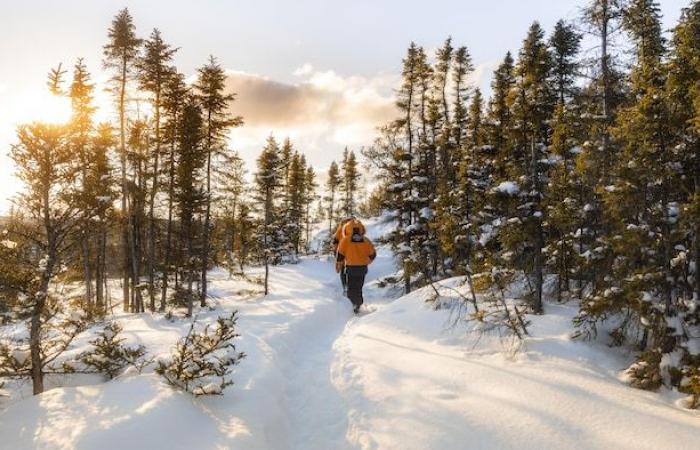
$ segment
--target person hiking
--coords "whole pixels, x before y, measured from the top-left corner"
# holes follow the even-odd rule
[[[332,240],[333,250],[333,255],[337,256],[337,252],[338,246],[340,242],[344,236],[344,226],[355,218],[351,216],[342,219],[338,225],[335,232]],[[340,267],[336,261],[336,270],[339,274],[343,291],[343,295],[347,295],[347,282],[344,270],[340,264]]]
[[[347,282],[347,296],[353,304],[353,310],[357,314],[363,302],[363,295],[362,291],[366,275],[368,271],[368,265],[372,263],[376,257],[376,251],[371,241],[365,236],[366,230],[364,226],[359,220],[353,219],[345,224],[343,228],[344,236],[339,243],[336,258],[336,270],[340,271],[344,270],[345,275]]]

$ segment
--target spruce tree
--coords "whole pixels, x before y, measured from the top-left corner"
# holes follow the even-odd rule
[[[201,285],[200,300],[201,306],[205,306],[207,293],[207,272],[209,268],[212,187],[211,183],[212,165],[212,159],[225,150],[227,133],[231,128],[242,125],[243,119],[239,116],[233,116],[228,109],[235,98],[235,94],[225,93],[226,74],[224,70],[212,55],[206,65],[198,69],[198,79],[194,86],[204,115],[205,139],[204,143],[207,155],[206,172],[206,190],[203,241],[201,261]]]
[[[548,120],[551,115],[553,104],[553,92],[550,82],[552,59],[544,39],[544,32],[536,21],[531,26],[521,48],[515,70],[516,82],[511,92],[512,100],[511,113],[514,129],[511,135],[511,153],[506,169],[508,178],[507,183],[514,183],[518,185],[518,205],[510,205],[516,209],[507,212],[510,217],[506,225],[501,228],[501,241],[505,248],[517,256],[512,262],[516,269],[524,270],[525,274],[533,280],[534,290],[531,294],[531,305],[535,313],[542,313],[543,264],[542,251],[544,246],[543,215],[542,201],[546,172],[545,160],[549,136]]]
[[[51,283],[61,270],[63,264],[69,263],[70,248],[81,221],[79,205],[74,199],[76,188],[74,181],[79,175],[74,154],[69,143],[69,134],[66,126],[35,122],[30,125],[21,125],[17,131],[18,143],[11,148],[11,157],[17,168],[16,174],[26,187],[19,200],[27,217],[20,235],[28,237],[36,251],[31,253],[34,257],[26,261],[27,266],[32,268],[35,275],[26,286],[25,299],[30,314],[29,323],[29,365],[27,369],[31,377],[34,395],[44,392],[44,369],[51,359],[67,347],[77,331],[76,326],[69,337],[52,343],[53,348],[45,347],[53,334],[56,338],[56,330],[47,329],[52,326],[47,323],[47,312],[50,307],[55,315],[60,309],[50,290]]]
[[[119,122],[119,153],[121,176],[121,204],[122,230],[123,273],[122,277],[124,310],[128,312],[130,299],[129,288],[129,274],[131,265],[130,246],[131,225],[127,219],[131,217],[128,207],[128,192],[126,160],[127,156],[127,85],[133,73],[142,40],[136,37],[134,24],[128,9],[123,9],[114,18],[108,33],[108,42],[104,47],[103,66],[112,71],[112,93],[116,97]]]
[[[675,352],[682,335],[667,324],[682,317],[679,299],[672,285],[671,254],[677,235],[678,204],[671,171],[672,165],[670,117],[665,88],[665,73],[663,62],[666,50],[661,28],[658,4],[650,0],[633,0],[624,11],[623,24],[635,45],[636,65],[630,76],[630,88],[636,101],[619,111],[614,134],[622,146],[619,162],[614,168],[614,184],[605,185],[603,198],[609,234],[603,242],[606,251],[610,254],[608,274],[582,306],[579,322],[592,328],[610,316],[620,315],[627,318],[612,332],[616,343],[629,339],[640,342],[642,365],[634,366],[631,370],[635,385],[647,388],[655,388],[673,373],[662,374],[660,364],[663,355]],[[641,326],[642,330],[638,337],[634,330]],[[668,367],[671,372],[678,368]]]
[[[686,212],[679,224],[685,237],[678,261],[685,260],[686,270],[679,264],[677,270],[684,274],[686,295],[700,301],[700,89],[697,85],[700,75],[700,3],[694,0],[690,6],[684,9],[680,21],[673,31],[672,46],[668,68],[667,90],[669,97],[669,105],[674,134],[673,160],[678,164],[676,179],[683,180],[679,188],[684,195],[680,210]],[[692,264],[694,271],[689,270]]]
[[[274,137],[270,136],[257,161],[257,171],[255,175],[256,192],[255,197],[258,211],[261,217],[261,222],[257,233],[262,260],[265,268],[264,285],[264,295],[269,294],[269,265],[275,262],[278,254],[276,230],[274,226],[275,216],[278,207],[277,196],[283,181],[283,167],[279,146]]]
[[[148,249],[147,254],[148,288],[151,311],[155,311],[156,234],[156,226],[155,209],[156,197],[159,191],[161,147],[163,142],[162,127],[163,94],[167,82],[172,75],[173,70],[170,64],[177,49],[173,49],[164,42],[159,31],[155,28],[148,39],[143,42],[144,52],[137,64],[139,84],[140,88],[149,94],[153,112],[154,145],[149,157],[151,159],[150,168],[151,185],[149,189],[148,208],[148,232],[147,241]]]
[[[178,145],[180,141],[180,123],[182,119],[182,113],[188,93],[188,89],[184,81],[184,75],[177,72],[173,72],[164,87],[162,103],[164,119],[163,130],[163,135],[167,149],[167,216],[166,235],[162,271],[161,297],[159,310],[164,311],[166,306],[168,289],[172,265],[174,224],[173,220],[177,174],[176,170],[178,153]]]
[[[91,137],[93,130],[93,122],[92,117],[96,109],[93,104],[93,96],[94,86],[90,81],[90,76],[82,59],[79,59],[75,65],[73,75],[73,79],[68,92],[72,107],[72,117],[70,123],[70,145],[78,158],[76,162],[80,171],[80,189],[76,200],[82,213],[80,247],[84,282],[85,286],[85,309],[90,312],[93,307],[94,296],[93,281],[93,274],[94,264],[92,259],[91,246],[93,239],[91,222],[95,207],[96,198],[88,182],[88,176],[93,160],[91,148]]]
[[[341,181],[339,169],[337,164],[334,160],[329,167],[327,177],[326,186],[327,198],[326,196],[329,225],[329,232],[331,236],[335,230],[334,228],[337,221],[337,214],[336,203],[337,199],[336,196],[341,185]]]
[[[360,174],[358,170],[358,163],[354,151],[349,151],[346,146],[343,155],[343,160],[341,166],[341,191],[343,195],[341,206],[344,216],[351,216],[355,214],[357,192],[360,178]]]
[[[206,131],[201,109],[195,97],[190,96],[184,105],[178,131],[178,163],[176,169],[176,189],[175,193],[180,227],[179,239],[182,257],[180,263],[182,267],[182,278],[186,286],[183,292],[178,294],[187,306],[187,316],[191,317],[193,310],[193,303],[196,296],[193,285],[197,281],[201,266],[201,254],[195,251],[196,237],[202,238],[203,231],[197,232],[196,228],[198,216],[202,214],[206,208],[206,167],[208,156],[206,148]]]

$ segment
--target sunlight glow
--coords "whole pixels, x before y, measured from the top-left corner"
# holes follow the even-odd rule
[[[26,104],[30,113],[27,119],[33,121],[39,121],[54,124],[63,124],[69,122],[71,115],[71,106],[69,98],[53,95],[46,91],[33,93],[28,96]]]

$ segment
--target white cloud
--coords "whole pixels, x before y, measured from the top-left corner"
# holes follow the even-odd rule
[[[308,75],[313,72],[313,66],[309,63],[305,63],[294,71],[293,74],[298,77],[302,77]]]
[[[282,83],[259,75],[229,70],[227,84],[230,90],[237,93],[236,101],[231,107],[233,113],[243,116],[246,125],[231,132],[232,145],[239,149],[253,171],[252,165],[267,137],[272,133],[280,140],[288,136],[299,150],[304,152],[311,163],[321,170],[340,157],[343,148],[347,146],[356,149],[371,142],[375,134],[376,127],[396,117],[393,91],[399,80],[394,75],[360,76],[343,76],[331,70],[317,71],[308,62],[293,72],[301,80],[296,83]]]

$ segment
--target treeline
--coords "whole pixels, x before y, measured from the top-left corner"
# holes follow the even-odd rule
[[[71,120],[63,125],[35,122],[19,126],[11,155],[24,188],[0,239],[0,313],[11,320],[29,319],[29,341],[0,342],[0,377],[32,377],[35,394],[43,391],[43,374],[64,371],[54,363],[87,324],[113,311],[115,295],[126,312],[163,311],[169,308],[186,308],[188,318],[197,304],[205,307],[208,295],[207,271],[216,265],[225,266],[234,274],[250,263],[276,264],[306,251],[316,216],[311,208],[317,200],[315,171],[288,139],[280,147],[271,136],[258,161],[254,186],[247,180],[245,166],[238,153],[229,147],[228,131],[243,124],[243,119],[230,113],[235,96],[226,90],[226,72],[213,56],[197,72],[196,80],[189,85],[173,63],[177,50],[165,42],[157,29],[143,40],[138,37],[128,10],[119,11],[110,28],[102,65],[111,73],[109,88],[115,104],[115,123],[95,123],[94,84],[82,58],[74,65],[69,82],[61,65],[49,73],[48,87],[53,94],[69,98],[72,108]],[[29,357],[21,360],[15,357],[26,344]]]
[[[696,347],[700,326],[700,88],[700,1],[685,8],[669,42],[663,35],[658,3],[651,0],[590,0],[578,21],[597,42],[583,57],[581,29],[560,20],[548,37],[537,22],[532,24],[515,59],[509,52],[495,71],[488,101],[467,81],[474,68],[467,47],[454,47],[451,38],[437,51],[433,63],[422,47],[412,43],[403,61],[403,76],[397,103],[401,116],[383,127],[375,144],[364,153],[379,171],[384,207],[393,212],[399,225],[391,240],[401,263],[405,291],[440,277],[465,274],[477,290],[501,296],[516,281],[524,281],[528,293],[521,299],[533,313],[543,313],[543,296],[549,291],[557,301],[576,299],[581,306],[576,322],[578,336],[595,336],[598,330],[609,330],[612,344],[633,343],[641,350],[638,360],[629,370],[635,385],[652,390],[663,383],[700,396],[700,357]]]

